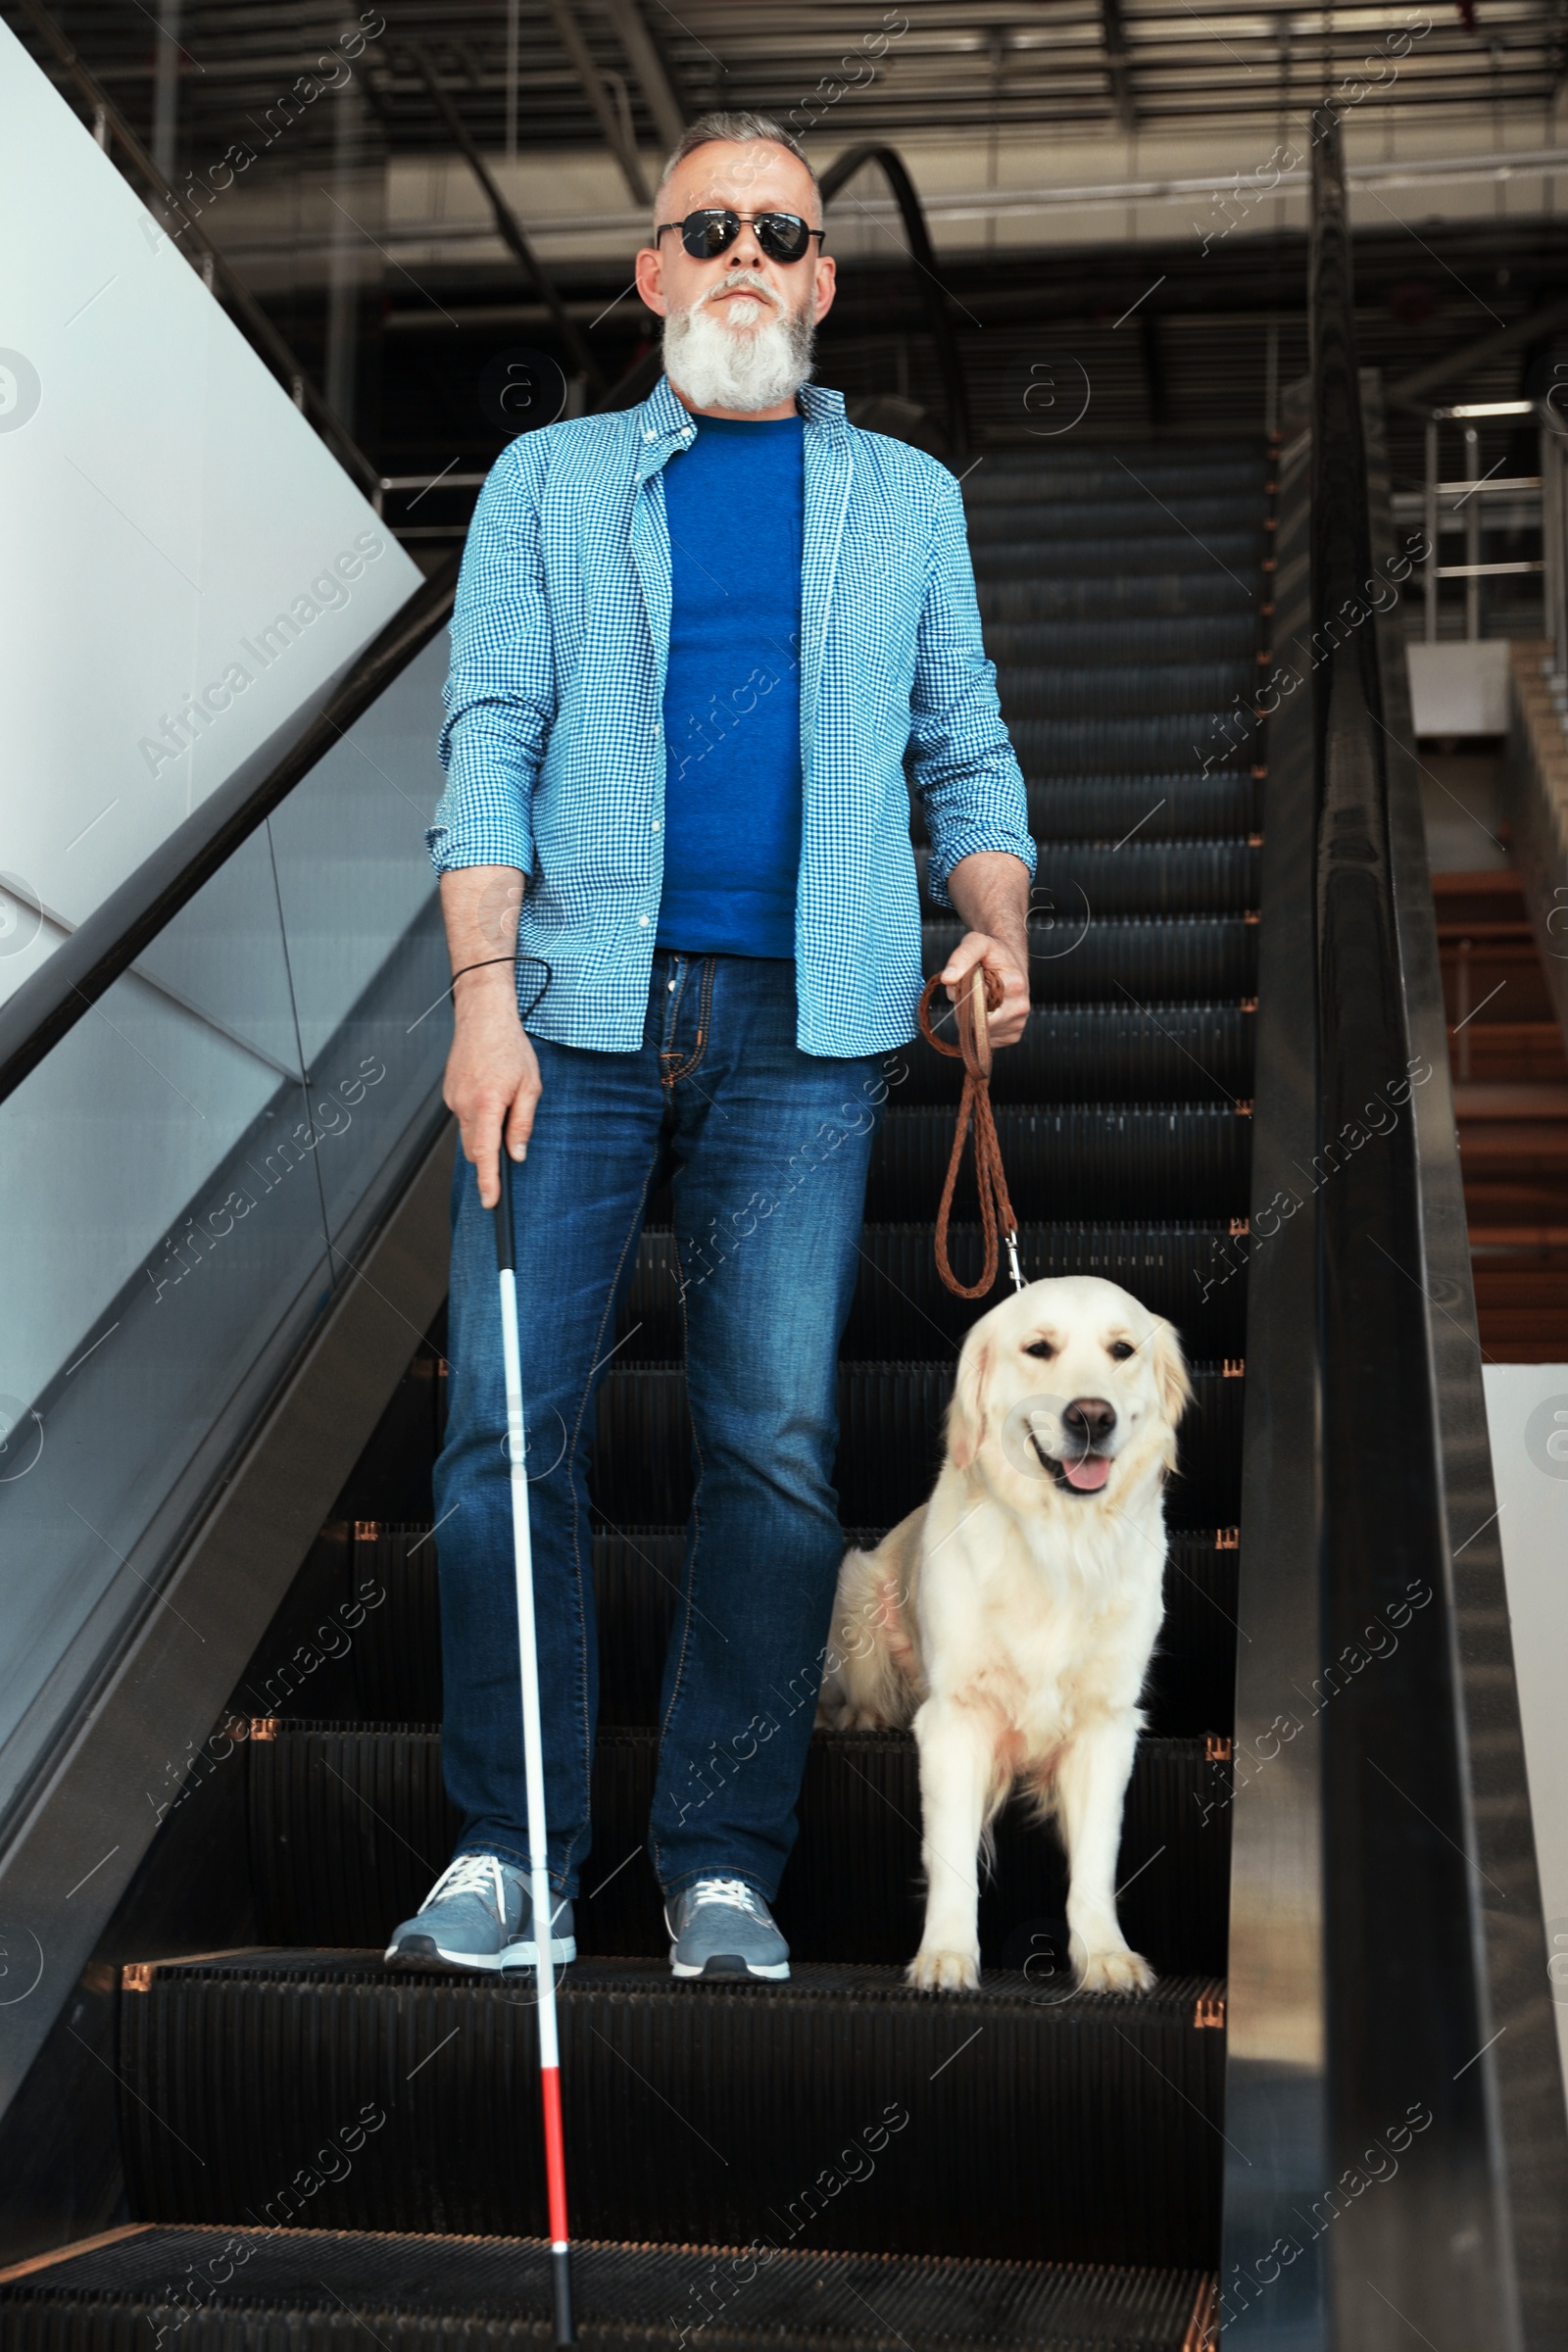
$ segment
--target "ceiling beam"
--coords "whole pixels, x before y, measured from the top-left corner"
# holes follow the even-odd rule
[[[1545,334],[1568,325],[1568,297],[1561,297],[1538,307],[1521,319],[1488,335],[1465,342],[1421,368],[1387,383],[1386,398],[1399,406],[1425,405],[1425,394],[1490,365],[1493,361],[1527,345]]]
[[[652,200],[634,143],[612,99],[566,0],[546,0],[551,20],[593,110],[606,142],[617,162],[634,203],[645,208]]]
[[[639,11],[636,0],[603,0],[607,11],[666,149],[675,148],[686,126],[687,112],[680,101],[661,56]]]
[[[1137,117],[1133,91],[1131,69],[1120,0],[1101,0],[1102,24],[1110,91],[1118,122],[1122,130],[1130,136],[1137,130]]]

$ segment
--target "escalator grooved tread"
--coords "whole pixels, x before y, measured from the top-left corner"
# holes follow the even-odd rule
[[[1201,1975],[1166,1978],[1146,1994],[1071,1994],[1000,1973],[962,1998],[913,1991],[893,1969],[804,1963],[785,1984],[677,1983],[664,1962],[583,1960],[566,1972],[559,1992],[563,2085],[575,2224],[586,2236],[749,2242],[850,2144],[880,2129],[892,2137],[873,2174],[812,2216],[815,2243],[845,2251],[869,2243],[893,2252],[1206,2267],[1217,2257],[1224,2056],[1223,1983]],[[122,2125],[132,2217],[184,2222],[298,2221],[297,2202],[345,2228],[535,2233],[544,2227],[542,2160],[530,2113],[537,2057],[532,1983],[388,1969],[377,1952],[266,1951],[140,1967],[119,2002]],[[313,2149],[363,2132],[344,2174],[283,2195]]]
[[[478,2347],[552,2343],[548,2241],[540,2238],[283,2229],[235,2240],[224,2229],[149,2225],[75,2248],[0,2280],[0,2307],[13,2352],[124,2352],[131,2328],[179,2332],[185,2352],[234,2352],[237,2328],[259,2352],[270,2329],[300,2352],[341,2352],[344,2314],[391,2352],[478,2352]],[[1031,2347],[1033,2352],[1184,2352],[1214,2292],[1204,2272],[813,2250],[760,2237],[749,2244],[643,2244],[580,2239],[572,2253],[581,2344],[667,2352],[683,2320],[710,2351],[812,2342],[827,2352],[947,2352],[948,2347]],[[194,2304],[174,2297],[194,2279],[207,2296]]]

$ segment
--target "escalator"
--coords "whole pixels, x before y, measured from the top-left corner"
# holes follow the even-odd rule
[[[791,1983],[774,1988],[674,1984],[643,1835],[655,1767],[657,1694],[691,1485],[667,1201],[656,1201],[602,1397],[594,1492],[604,1684],[595,1782],[595,1841],[561,2022],[584,2339],[695,2330],[705,2341],[1074,2342],[1173,2352],[1199,2342],[1218,2263],[1231,1721],[1246,1294],[1232,1246],[1248,1215],[1256,867],[1253,746],[1193,777],[1192,746],[1254,678],[1267,501],[1260,451],[988,460],[969,480],[976,572],[1041,849],[1029,1034],[997,1067],[997,1110],[1029,1276],[1097,1272],[1124,1284],[1183,1330],[1198,1391],[1172,1491],[1166,1623],[1120,1851],[1123,1925],[1160,1976],[1148,1998],[1071,1993],[1061,1863],[1052,1835],[1009,1815],[982,1905],[983,1990],[971,1999],[914,1993],[901,1974],[919,1937],[918,1784],[909,1735],[817,1733],[778,1914],[795,1955]],[[191,1960],[174,1951],[122,1965],[119,1992],[120,2119],[131,2234],[29,2273],[10,2285],[6,2321],[20,2345],[109,2344],[134,2316],[195,2343],[222,2340],[236,2304],[290,2343],[333,2340],[350,2323],[398,2345],[505,2314],[520,2336],[549,2313],[528,1990],[477,1978],[422,1979],[387,1969],[379,1946],[442,1867],[454,1838],[440,1780],[437,1530],[399,1518],[408,1459],[356,1479],[353,1517],[325,1534],[352,1648],[355,1717],[319,1716],[314,1678],[264,1714],[237,1692],[256,1946]],[[925,1046],[901,1055],[870,1176],[861,1276],[841,1362],[840,1515],[854,1535],[886,1529],[929,1490],[958,1339],[976,1311],[937,1283],[929,1231],[954,1115],[950,1069]],[[956,1203],[958,1264],[979,1250],[973,1193]],[[945,959],[954,924],[927,920],[927,968]],[[291,1653],[270,1638],[246,1685]]]
[[[1348,291],[1315,289],[1315,414],[1289,406],[1285,449],[1182,446],[988,455],[964,480],[981,606],[1039,845],[1027,1035],[996,1063],[997,1121],[1028,1277],[1093,1272],[1122,1283],[1182,1331],[1196,1387],[1167,1501],[1166,1614],[1127,1805],[1117,1881],[1123,1928],[1159,1973],[1148,1996],[1074,1994],[1054,1839],[1009,1810],[981,1901],[982,1989],[959,1998],[912,1992],[901,1973],[920,1936],[919,1806],[912,1741],[896,1734],[815,1734],[778,1915],[795,1959],[787,1984],[674,1984],[643,1838],[654,1768],[656,1698],[691,1486],[668,1198],[655,1202],[602,1389],[592,1494],[603,1671],[591,1861],[560,2018],[579,2324],[585,2344],[1198,2352],[1211,2343],[1384,2350],[1386,2303],[1433,2343],[1542,2352],[1562,2339],[1564,2149],[1494,1539],[1460,1341],[1474,1325],[1441,1072],[1389,1148],[1309,1183],[1331,1081],[1364,1050],[1332,1019],[1373,1001],[1404,1047],[1444,1033],[1439,970],[1402,771],[1346,758],[1375,740],[1348,698],[1388,658],[1383,619],[1325,663],[1338,733],[1298,695],[1265,731],[1257,686],[1334,609],[1334,521],[1367,513]],[[312,1101],[330,1295],[307,1248],[259,1271],[293,1280],[315,1350],[226,1479],[228,1544],[142,1605],[134,1674],[79,1680],[96,1794],[55,1838],[50,1902],[25,1913],[0,1851],[6,1987],[30,1928],[58,2015],[23,2043],[28,1994],[0,1990],[0,2066],[20,2050],[0,2143],[23,2257],[0,2275],[0,2337],[18,2352],[416,2352],[551,2340],[531,1987],[388,1970],[380,1948],[448,1858],[430,1471],[442,1427],[438,1124],[427,899],[380,923],[380,959],[310,1060],[383,1061],[399,1108],[352,1149],[307,1070],[282,1081]],[[859,1282],[840,1360],[840,1518],[864,1541],[929,1491],[958,1340],[978,1310],[939,1286],[929,1230],[953,1128],[952,1065],[919,1046],[899,1054],[870,1172]],[[1389,1494],[1430,1444],[1438,1531],[1408,1515],[1434,1585],[1392,1658],[1267,1750],[1262,1738],[1408,1554],[1345,1414],[1379,1380]],[[70,1905],[115,1871],[117,1776],[166,1817],[76,1962]],[[1388,2128],[1396,2094],[1429,2106],[1418,2154],[1361,2204],[1330,2195],[1363,2132]],[[1391,1350],[1355,1287],[1397,1278],[1434,1301]],[[1354,904],[1335,895],[1332,852],[1369,808],[1393,844],[1392,872],[1346,851]],[[437,591],[379,678],[430,684]],[[188,1686],[210,1694],[194,1764],[156,1712]],[[358,1380],[346,1320],[357,1300],[398,1382]],[[218,1294],[241,1256],[185,1248],[189,1299]],[[1334,1250],[1371,1236],[1394,1274],[1346,1277]],[[975,1196],[959,1188],[954,1262],[979,1268]],[[245,1400],[211,1345],[182,1374]],[[927,908],[926,969],[940,968],[956,925]],[[300,867],[336,832],[317,808],[294,842]],[[273,1540],[292,1584],[240,1574]],[[1378,1763],[1367,1727],[1416,1729]],[[273,1107],[231,1147],[256,1158]],[[1397,1810],[1416,1787],[1431,1838]]]

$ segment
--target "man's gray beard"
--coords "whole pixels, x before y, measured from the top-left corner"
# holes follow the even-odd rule
[[[725,409],[745,413],[759,412],[790,401],[812,372],[813,322],[805,312],[775,314],[760,325],[744,329],[728,327],[704,304],[668,315],[662,335],[666,371],[697,410]]]

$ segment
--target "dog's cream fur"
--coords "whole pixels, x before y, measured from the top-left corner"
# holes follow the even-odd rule
[[[981,1318],[966,1336],[948,1420],[947,1458],[931,1497],[867,1553],[852,1547],[842,1565],[818,1720],[838,1729],[912,1725],[918,1742],[927,1902],[923,1936],[908,1979],[920,1987],[966,1989],[978,1984],[978,1859],[996,1814],[1018,1784],[1059,1824],[1070,1868],[1067,1920],[1083,1989],[1149,1989],[1154,1974],[1121,1936],[1113,1894],[1124,1796],[1143,1717],[1138,1703],[1162,1616],[1163,1480],[1175,1461],[1175,1429],[1192,1393],[1176,1332],[1121,1289],[1096,1277],[1039,1281]],[[1076,1461],[1085,1432],[1062,1420],[1066,1408],[1089,1398],[1114,1407],[1115,1421],[1094,1449],[1111,1458],[1107,1480],[1097,1492],[1072,1491],[1059,1464]]]

